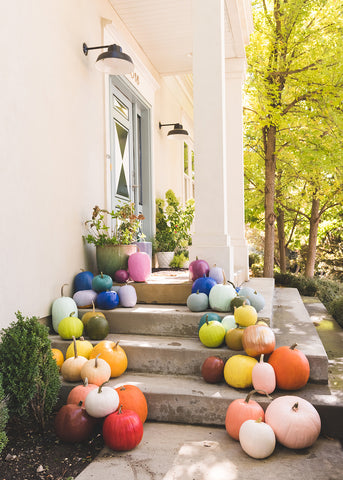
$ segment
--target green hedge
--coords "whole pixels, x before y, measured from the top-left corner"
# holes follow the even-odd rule
[[[275,273],[274,277],[277,285],[281,285],[296,288],[298,289],[300,294],[306,296],[316,296],[324,305],[328,311],[343,329],[343,284],[335,281],[323,278],[308,278],[299,275]]]

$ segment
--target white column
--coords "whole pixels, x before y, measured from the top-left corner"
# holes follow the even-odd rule
[[[193,244],[190,250],[190,261],[194,260],[196,256],[206,260],[211,265],[216,264],[224,269],[228,279],[233,280],[233,259],[227,227],[227,193],[226,149],[225,78],[224,27],[224,0],[192,0],[193,36],[194,130],[195,164],[195,232],[193,236]]]
[[[227,181],[228,203],[227,215],[228,231],[234,251],[234,261],[235,283],[238,284],[249,279],[248,246],[245,237],[244,189],[243,139],[243,119],[242,88],[245,75],[245,58],[231,58],[226,60],[226,106],[227,162]]]

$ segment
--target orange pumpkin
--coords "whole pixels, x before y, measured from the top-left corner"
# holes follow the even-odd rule
[[[111,368],[111,377],[117,377],[123,374],[127,368],[128,362],[126,354],[123,348],[119,346],[119,342],[115,342],[107,340],[103,340],[96,345],[93,349],[90,355],[90,359],[95,358],[99,354],[101,354],[101,359],[105,360],[109,364]]]
[[[308,381],[310,373],[310,366],[307,358],[305,354],[296,348],[297,344],[295,344],[290,347],[286,346],[282,346],[274,350],[268,359],[268,363],[271,364],[275,371],[277,387],[284,390],[297,390],[304,386]]]
[[[122,407],[123,410],[132,410],[136,412],[139,416],[143,424],[145,422],[147,417],[148,411],[148,407],[146,399],[142,391],[138,387],[134,385],[126,384],[114,389],[118,392],[120,402],[119,403]]]
[[[52,355],[56,362],[56,363],[60,370],[62,365],[64,361],[64,356],[61,350],[60,350],[56,348],[52,348],[51,351],[52,351]]]
[[[275,337],[274,333],[270,327],[264,325],[258,324],[257,324],[246,327],[244,330],[242,338],[242,344],[245,351],[248,355],[254,357],[258,356],[262,354],[267,354],[272,353],[275,347]]]

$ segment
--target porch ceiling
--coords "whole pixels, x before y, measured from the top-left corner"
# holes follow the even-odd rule
[[[157,71],[162,75],[174,75],[192,72],[192,0],[109,0],[113,7],[120,18],[147,56]],[[245,30],[249,32],[249,25],[245,27],[249,22],[249,12],[247,8],[250,4],[250,0],[225,0],[225,39],[226,57],[244,56]]]

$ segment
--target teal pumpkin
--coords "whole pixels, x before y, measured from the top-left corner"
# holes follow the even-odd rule
[[[73,316],[75,312],[71,312],[69,316],[62,319],[58,326],[58,333],[64,340],[68,340],[74,338],[72,337],[78,338],[82,335],[84,327],[83,322],[77,317]]]
[[[93,278],[92,285],[92,289],[99,293],[108,290],[110,290],[113,284],[113,282],[112,278],[108,275],[106,275],[101,272],[102,273],[98,275]]]

